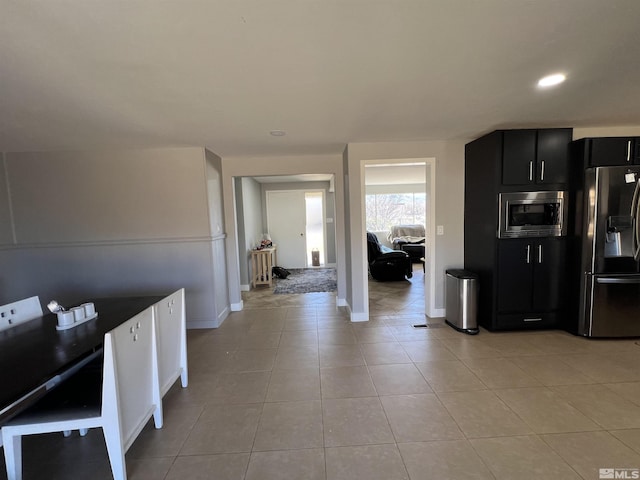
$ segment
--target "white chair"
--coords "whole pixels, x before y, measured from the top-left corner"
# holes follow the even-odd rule
[[[43,314],[38,295],[32,297],[28,298],[0,306],[0,331],[6,330],[14,327],[20,324],[39,317]],[[0,437],[0,448],[3,444],[2,440]]]
[[[1,428],[8,480],[21,480],[22,474],[21,435],[27,435],[99,427],[103,430],[114,480],[126,480],[125,453],[153,414],[156,428],[162,427],[162,408],[158,382],[157,357],[155,334],[154,307],[151,307],[104,335],[104,358],[102,370],[102,388],[99,387],[101,374],[98,368],[97,374],[89,368],[81,370],[46,396],[38,403],[13,419]]]
[[[187,387],[188,383],[186,340],[185,291],[180,289],[156,304],[156,331],[157,337],[159,374],[161,395],[164,396],[176,380],[180,376],[182,388]]]
[[[41,306],[38,295],[1,306],[0,307],[0,331],[8,329],[25,322],[42,316],[43,312]]]

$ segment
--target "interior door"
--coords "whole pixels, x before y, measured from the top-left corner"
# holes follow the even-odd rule
[[[306,268],[306,240],[305,236],[306,224],[306,211],[304,191],[267,191],[267,222],[272,241],[277,248],[277,265],[286,268]]]

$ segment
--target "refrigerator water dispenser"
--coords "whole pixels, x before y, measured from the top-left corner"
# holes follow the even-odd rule
[[[631,216],[609,216],[607,219],[607,228],[604,249],[604,258],[627,257],[634,257],[633,244],[633,220]]]

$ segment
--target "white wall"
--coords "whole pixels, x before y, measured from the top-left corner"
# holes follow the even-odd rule
[[[344,150],[342,156],[342,165],[344,177],[343,187],[344,189],[343,212],[344,212],[343,222],[341,226],[344,232],[344,243],[341,248],[340,244],[337,249],[344,248],[346,253],[345,258],[346,279],[345,292],[345,303],[350,306],[353,305],[353,273],[351,239],[351,211],[350,178],[349,170],[350,166],[349,161],[349,146],[347,145]]]
[[[369,320],[368,287],[368,269],[366,239],[366,230],[364,220],[364,163],[358,159],[358,151],[360,147],[356,144],[349,144],[346,157],[348,180],[348,202],[347,206],[348,214],[348,225],[349,237],[347,245],[347,256],[350,262],[347,281],[351,288],[349,301],[352,321],[365,321]]]
[[[209,229],[211,237],[211,268],[209,269],[213,286],[213,310],[210,314],[214,319],[213,325],[207,320],[197,324],[192,320],[189,325],[194,327],[208,328],[212,326],[218,326],[224,321],[230,312],[228,286],[226,280],[226,239],[222,200],[222,163],[221,158],[205,148],[206,172],[206,186],[209,216]]]
[[[614,126],[610,127],[578,127],[573,129],[573,140],[590,137],[605,137],[609,136],[613,137],[620,136],[635,136],[640,137],[640,126]]]
[[[405,185],[416,184],[424,186],[423,180],[425,177],[425,167],[424,163],[420,165],[410,164],[408,162],[404,164],[371,166],[366,169],[366,186],[378,185],[382,186],[387,185]]]
[[[39,153],[7,153],[2,166],[11,195],[0,197],[0,212],[10,209],[10,224],[3,227],[15,231],[15,241],[3,235],[0,251],[0,304],[37,294],[45,305],[52,297],[65,304],[99,296],[132,295],[167,293],[181,287],[186,287],[188,326],[218,326],[217,312],[224,312],[224,305],[216,310],[215,299],[211,221],[222,214],[215,211],[216,200],[208,197],[205,151],[201,148],[139,150]],[[222,218],[218,219],[215,229],[223,228]],[[216,156],[211,155],[213,170],[221,167],[214,165]],[[224,262],[216,267],[224,269]]]
[[[367,194],[404,193],[410,193],[419,192],[423,193],[426,192],[426,185],[424,182],[420,184],[388,184],[366,185],[365,190]],[[426,178],[426,168],[422,168],[423,172],[422,178]]]
[[[232,310],[239,310],[243,309],[240,288],[240,282],[236,225],[236,217],[233,187],[234,177],[281,175],[304,174],[335,174],[336,232],[337,254],[337,279],[338,283],[337,300],[339,304],[344,304],[346,296],[345,290],[346,278],[345,266],[346,264],[344,244],[343,183],[342,160],[340,155],[305,155],[284,157],[225,157],[222,164],[223,176],[224,210],[227,229],[227,252],[229,293]]]
[[[185,236],[208,237],[209,231],[203,149],[192,149],[47,153],[7,153],[7,170],[11,192],[13,216],[17,242],[22,245],[72,241],[76,242],[122,240],[138,240],[152,238],[177,238]]]

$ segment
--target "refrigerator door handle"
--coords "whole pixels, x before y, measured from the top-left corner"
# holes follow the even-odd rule
[[[639,220],[640,216],[640,179],[638,179],[635,186],[631,209],[632,224],[634,229],[633,236],[633,246],[634,258],[637,262],[640,258],[640,224]]]
[[[627,278],[621,277],[603,277],[599,278],[596,278],[596,282],[600,284],[640,284],[640,277]]]
[[[634,236],[635,244],[636,248],[634,252],[634,258],[636,261],[640,260],[640,223],[639,219],[640,215],[640,202],[638,202],[636,209],[636,213],[634,218],[635,228]]]
[[[631,211],[630,213],[631,217],[635,219],[637,215],[637,207],[638,197],[640,193],[640,179],[638,179],[635,186],[634,193],[632,198]]]

